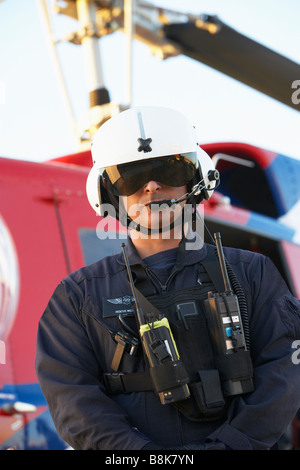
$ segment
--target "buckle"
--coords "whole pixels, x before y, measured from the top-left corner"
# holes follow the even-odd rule
[[[124,374],[116,372],[114,373],[105,373],[103,374],[103,378],[104,384],[108,391],[108,392],[113,393],[111,394],[116,393],[125,392],[125,388],[123,382],[122,377]]]

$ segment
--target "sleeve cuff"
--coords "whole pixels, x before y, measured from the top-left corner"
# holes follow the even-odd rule
[[[254,450],[247,436],[235,428],[228,424],[225,424],[219,428],[209,436],[209,440],[210,439],[214,441],[220,441],[228,448],[234,450]]]

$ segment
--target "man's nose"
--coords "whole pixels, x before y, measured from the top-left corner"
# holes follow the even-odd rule
[[[144,187],[144,191],[152,193],[155,192],[161,188],[161,187],[160,183],[153,180],[149,181],[148,181]]]

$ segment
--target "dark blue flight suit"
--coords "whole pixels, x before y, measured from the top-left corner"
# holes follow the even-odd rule
[[[172,405],[162,405],[157,395],[151,390],[110,394],[103,379],[105,373],[115,372],[111,367],[117,344],[114,338],[123,327],[119,319],[124,317],[130,328],[137,331],[135,319],[130,315],[132,295],[122,254],[108,257],[69,275],[58,285],[40,321],[37,342],[36,371],[57,430],[61,437],[75,449],[139,450],[152,443],[165,448],[209,440],[222,442],[230,449],[268,449],[276,443],[300,407],[300,367],[295,360],[295,346],[300,337],[300,314],[299,301],[292,296],[277,270],[269,259],[259,254],[231,248],[224,248],[224,253],[244,292],[248,309],[253,370],[254,392],[226,399],[225,412],[213,419],[191,420]],[[127,252],[131,267],[142,266],[157,294],[161,294],[162,304],[167,295],[176,302],[187,292],[206,294],[205,283],[199,274],[199,267],[207,254],[207,244],[196,250],[186,250],[179,264],[174,257],[174,251],[161,252],[142,262],[129,238],[127,245]],[[197,356],[203,367],[209,367],[213,358],[208,329],[202,314],[182,318],[173,315],[171,325],[177,340],[183,334],[185,343],[185,362],[190,373],[194,373],[191,365]],[[143,354],[133,355],[125,350],[117,371],[127,374],[143,374],[146,370]],[[191,333],[199,335],[198,345],[188,352],[189,337]],[[164,272],[155,270],[164,266]],[[207,290],[211,288],[208,278]]]

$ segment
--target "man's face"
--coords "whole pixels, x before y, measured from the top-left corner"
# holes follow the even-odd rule
[[[184,204],[174,203],[170,206],[162,201],[166,200],[169,201],[174,199],[175,201],[187,193],[187,186],[173,187],[165,185],[156,181],[151,180],[131,196],[121,197],[126,211],[132,220],[143,227],[153,230],[154,234],[158,229],[162,229],[167,232],[171,225],[179,216],[182,217],[182,208]]]

